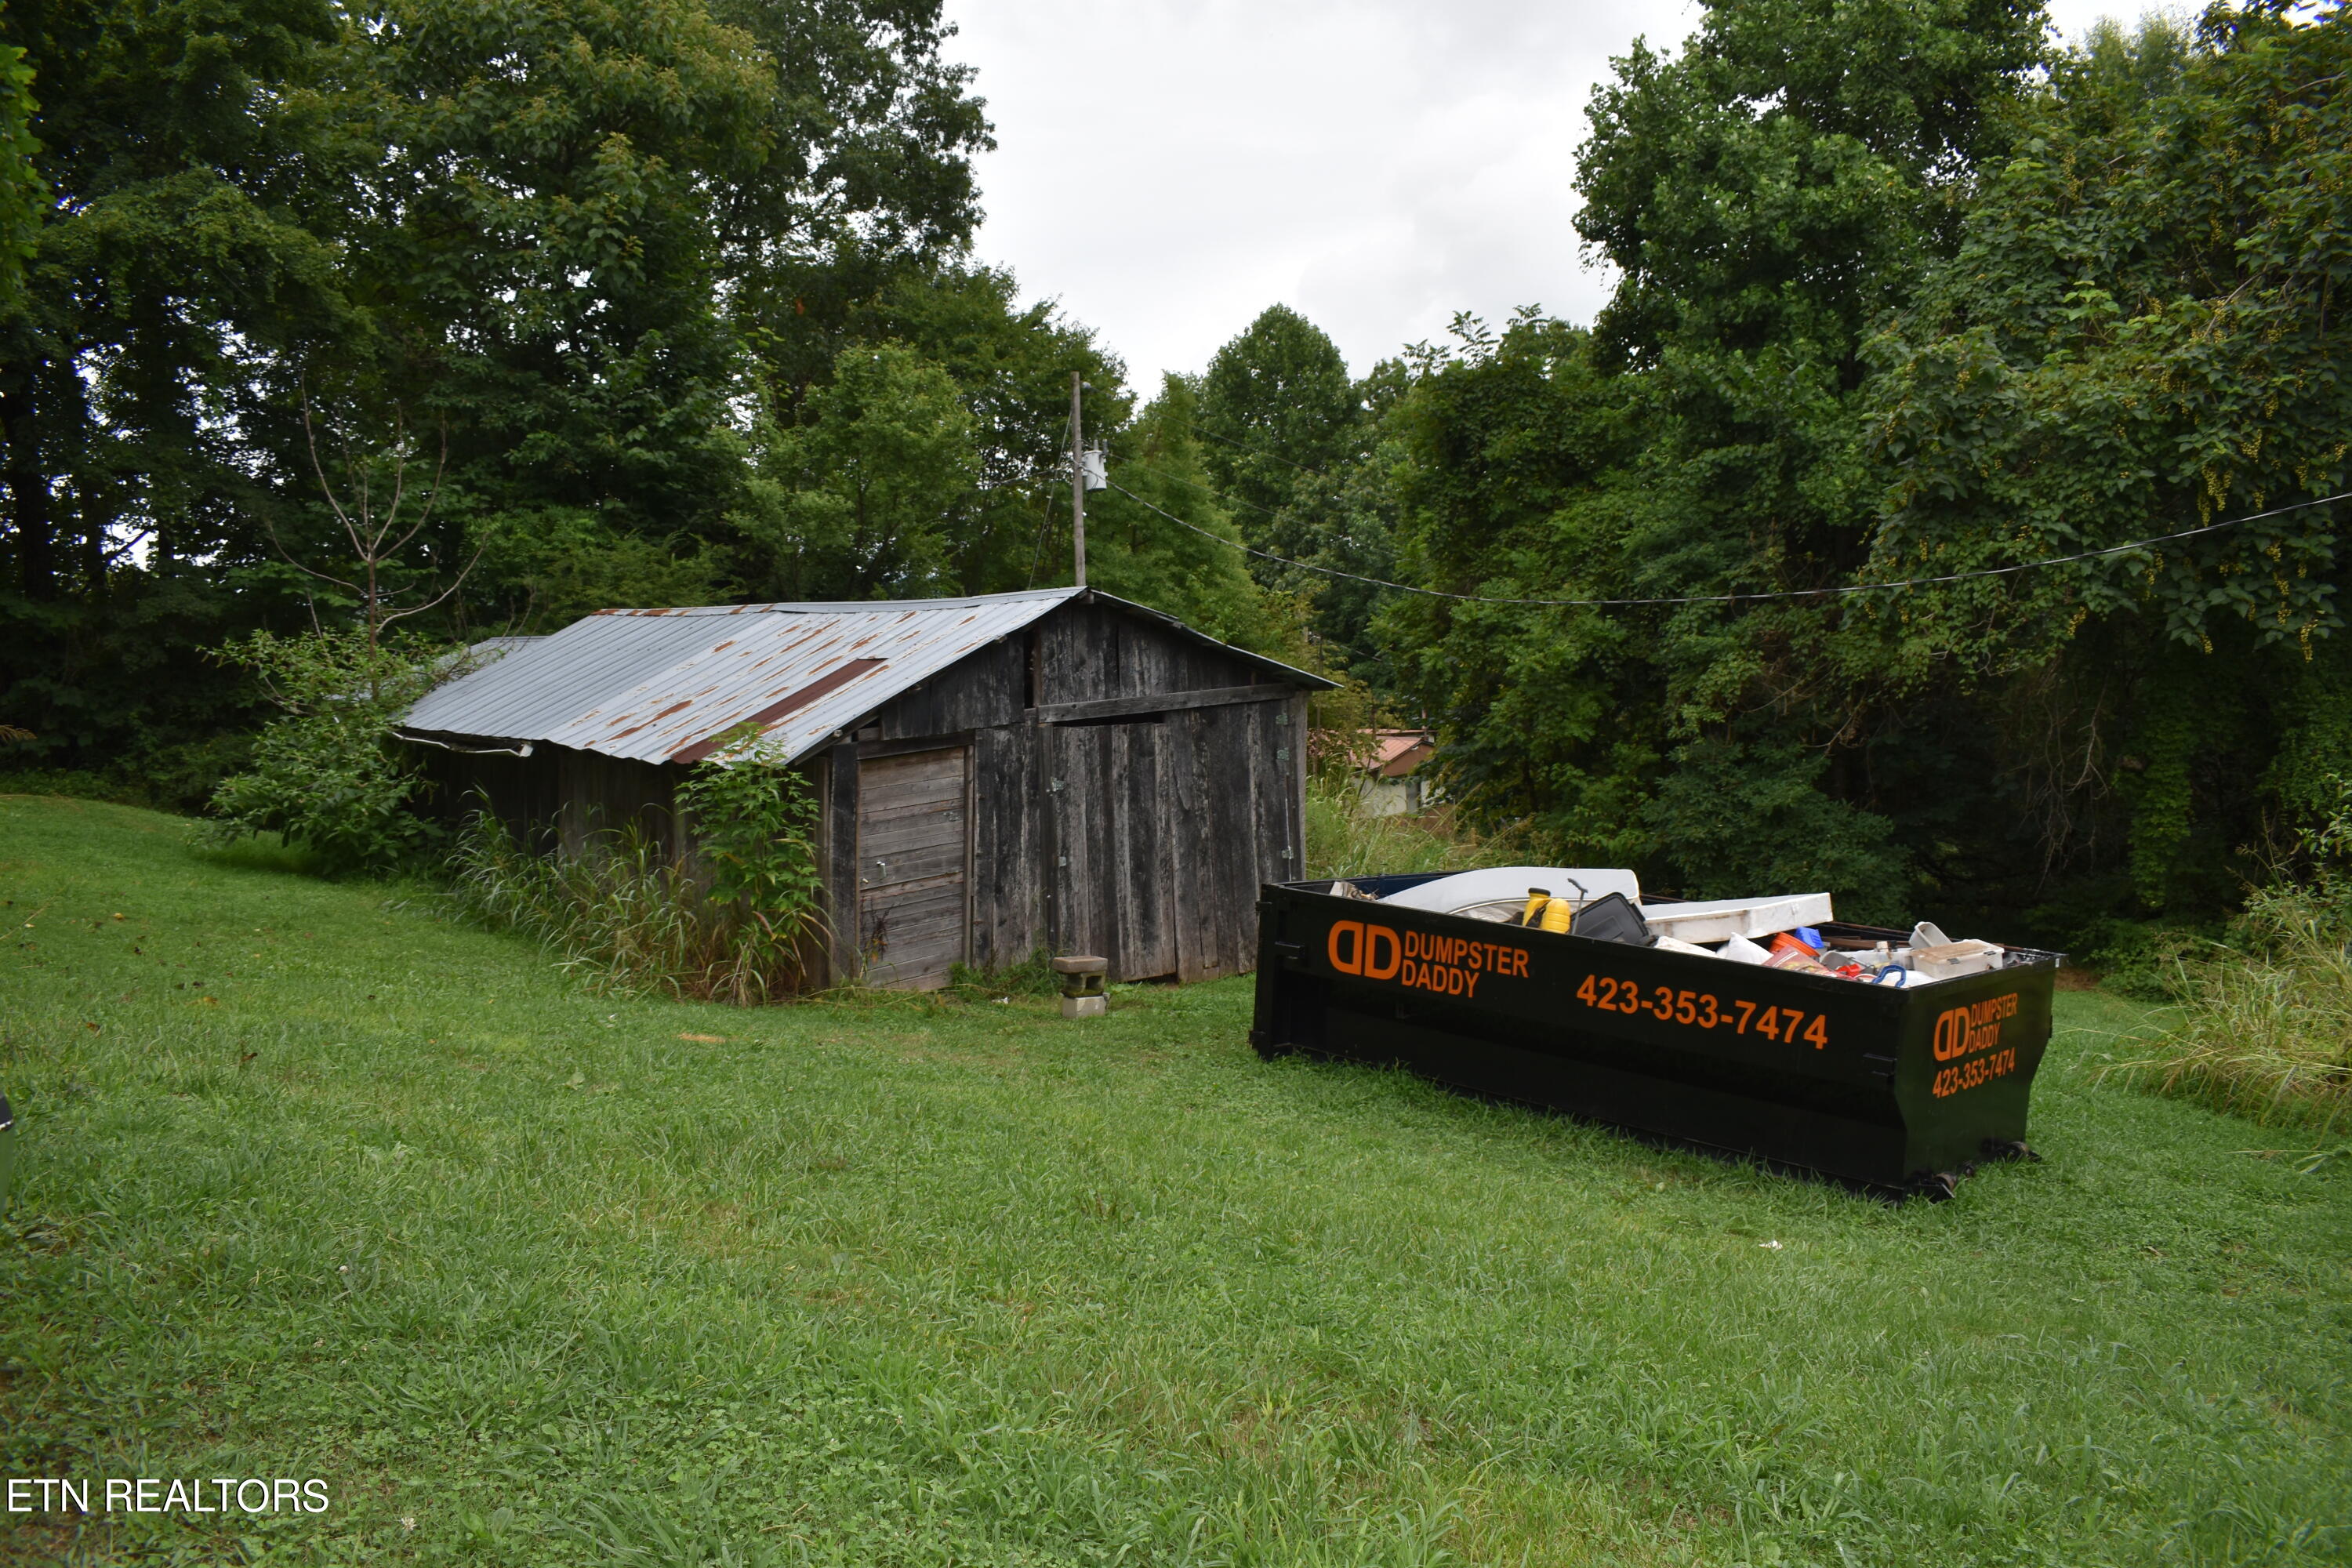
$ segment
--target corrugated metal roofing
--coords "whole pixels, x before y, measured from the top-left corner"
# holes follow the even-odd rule
[[[1061,589],[955,599],[761,605],[598,612],[551,636],[530,641],[425,696],[406,716],[410,730],[550,743],[646,762],[690,762],[709,753],[709,742],[749,720],[758,721],[788,760],[798,759],[887,700],[1088,590]],[[1253,655],[1241,655],[1314,688],[1328,682]]]

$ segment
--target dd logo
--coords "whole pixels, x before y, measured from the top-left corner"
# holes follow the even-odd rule
[[[1402,963],[1402,945],[1395,931],[1383,925],[1351,921],[1336,922],[1329,931],[1327,953],[1333,968],[1340,973],[1377,980],[1395,978]]]

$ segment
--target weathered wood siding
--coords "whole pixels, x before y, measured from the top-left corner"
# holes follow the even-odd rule
[[[955,665],[894,700],[877,713],[880,741],[917,740],[1022,723],[1027,651],[1023,639],[1013,637],[976,649]]]
[[[881,752],[929,738],[968,743],[971,765],[967,960],[982,968],[1012,965],[1040,948],[1108,957],[1114,980],[1201,979],[1244,972],[1255,963],[1256,892],[1261,881],[1295,878],[1303,848],[1303,697],[1255,665],[1157,620],[1101,604],[1073,604],[885,706],[860,731],[862,757],[832,764],[845,803],[827,814],[843,832],[856,817],[851,773],[885,764]],[[1132,699],[1137,710],[1068,722],[1047,717],[1057,705]],[[1184,706],[1184,697],[1221,692],[1212,706]],[[844,952],[855,951],[858,933],[843,921]],[[1235,689],[1261,686],[1265,696],[1253,701]],[[836,851],[836,877],[848,869]]]
[[[1266,680],[1257,666],[1154,620],[1101,605],[1066,605],[1036,628],[1035,701],[1042,705],[1225,692],[1217,703],[1039,726],[1048,766],[1045,900],[1052,944],[1058,952],[1093,952],[1110,960],[1114,979],[1199,979],[1244,972],[1255,963],[1256,892],[1261,881],[1293,877],[1304,837],[1293,686]],[[1234,688],[1265,688],[1261,700],[1235,700]]]
[[[522,842],[541,853],[554,847],[562,802],[556,768],[543,751],[527,758],[495,752],[454,752],[436,746],[419,745],[414,749],[427,786],[424,806],[436,819],[453,826],[486,808]]]
[[[578,854],[600,837],[639,831],[667,855],[677,856],[685,847],[676,800],[676,785],[680,770],[669,766],[564,749],[559,751],[557,774],[562,803],[558,840],[564,854]]]
[[[1194,640],[1163,623],[1107,605],[1075,602],[1062,607],[1033,628],[1040,646],[1038,702],[1053,703],[1117,697],[1135,697],[1248,684],[1264,678],[1255,664]]]
[[[1021,962],[1046,941],[1042,859],[1045,847],[1037,737],[1031,727],[1023,724],[977,730],[971,742],[974,775],[971,963],[982,968],[1004,967]]]
[[[675,789],[682,769],[544,744],[525,758],[496,752],[466,752],[421,745],[416,748],[430,790],[427,808],[442,820],[457,823],[486,805],[520,841],[539,852],[581,853],[596,837],[639,829],[667,856],[679,853],[683,844]]]

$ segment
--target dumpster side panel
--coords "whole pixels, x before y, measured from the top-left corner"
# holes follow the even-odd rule
[[[2054,984],[2050,968],[2006,969],[1932,985],[1907,994],[1902,1024],[1895,1094],[1912,1134],[1909,1163],[1915,1171],[1955,1171],[1990,1152],[1989,1147],[2025,1142],[2031,1086],[2052,1035]]]
[[[1387,1018],[1373,1011],[1337,1005],[1329,1009],[1323,1043],[1313,1053],[1405,1068],[1427,1078],[1475,1093],[1564,1110],[1660,1138],[1701,1144],[1866,1183],[1891,1181],[1887,1173],[1902,1169],[1906,1141],[1903,1127],[1886,1120],[1866,1120],[1806,1105],[1757,1098],[1734,1085],[1717,1089],[1691,1077],[1669,1079],[1578,1049],[1606,1043],[1567,1031],[1542,1048],[1486,1037],[1474,1019]]]
[[[2022,1140],[2027,1089],[2048,1035],[2052,965],[2021,965],[1911,993],[1349,900],[1272,885],[1262,890],[1258,1009],[1252,1038],[1263,1052],[1295,1049],[1402,1066],[1452,1085],[1890,1187],[1979,1158],[1988,1141]]]

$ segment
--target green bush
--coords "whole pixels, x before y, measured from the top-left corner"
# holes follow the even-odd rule
[[[414,859],[432,839],[432,826],[409,808],[421,783],[411,762],[396,752],[390,737],[401,715],[436,683],[457,671],[450,650],[415,639],[372,641],[363,632],[326,632],[284,638],[265,631],[222,647],[216,657],[251,668],[284,716],[267,725],[256,739],[247,767],[222,780],[214,792],[203,837],[217,846],[271,832],[308,852],[326,875],[380,874]]]
[[[818,807],[806,781],[761,742],[757,726],[745,723],[723,738],[721,751],[698,768],[677,793],[695,835],[697,858],[709,885],[705,900],[722,909],[734,923],[734,941],[747,972],[771,977],[806,971],[805,950],[822,933],[824,894],[814,843]]]

